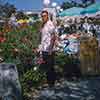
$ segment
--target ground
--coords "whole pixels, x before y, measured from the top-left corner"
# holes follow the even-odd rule
[[[100,77],[98,76],[94,77],[81,78],[80,80],[78,80],[70,81],[66,79],[62,80],[59,84],[57,82],[54,87],[51,88],[45,87],[40,88],[40,87],[36,89],[33,89],[33,93],[34,94],[30,95],[30,99],[28,100],[100,100]]]

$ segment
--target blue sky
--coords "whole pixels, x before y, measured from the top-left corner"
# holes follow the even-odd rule
[[[10,1],[10,3],[15,5],[17,9],[19,9],[23,10],[21,9],[26,10],[30,10],[34,9],[35,10],[39,10],[43,7],[43,3],[41,2],[44,0],[7,0],[9,3]],[[56,3],[60,4],[64,1],[70,1],[68,0],[50,0],[53,2],[58,2]],[[81,0],[74,0],[78,2]],[[96,0],[98,3],[100,0]]]

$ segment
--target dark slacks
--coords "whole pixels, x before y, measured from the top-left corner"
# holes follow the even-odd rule
[[[44,64],[43,62],[40,66],[40,70],[45,71],[46,72],[47,80],[48,84],[50,85],[54,85],[56,78],[56,73],[54,68],[55,58],[54,60],[55,53],[54,52],[50,55],[49,56],[48,52],[42,52],[42,56],[44,61],[46,62]]]

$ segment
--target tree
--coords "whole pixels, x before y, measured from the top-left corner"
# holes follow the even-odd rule
[[[79,3],[74,0],[70,0],[72,1],[63,2],[61,6],[64,10],[72,7],[83,7],[84,8],[96,2],[94,1],[96,0],[81,0],[81,2]]]
[[[73,7],[78,7],[83,6],[81,4],[73,0],[65,2],[63,2],[61,6],[63,9],[67,9]]]
[[[18,11],[16,17],[18,19],[27,19],[28,18],[27,15],[24,14],[23,11]]]
[[[82,0],[82,6],[85,7],[86,7],[96,2],[94,1],[96,0]]]
[[[8,18],[12,15],[11,14],[16,12],[16,9],[14,5],[7,3],[2,3],[2,0],[0,0],[0,16],[7,18]]]
[[[66,9],[73,7],[73,3],[71,2],[63,2],[61,6],[61,8]]]
[[[97,2],[94,0],[82,0],[82,3],[87,3],[88,2],[93,3]]]

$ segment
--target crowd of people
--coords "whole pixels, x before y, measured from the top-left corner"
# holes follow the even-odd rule
[[[58,25],[57,30],[59,31],[57,31],[60,37],[64,37],[65,35],[65,37],[69,35],[73,35],[76,34],[78,36],[83,37],[81,36],[85,37],[86,36],[91,37],[95,37],[98,41],[100,47],[100,25],[96,22],[96,18],[95,21],[91,18],[86,16],[87,17],[81,18],[73,18],[75,17],[71,18],[67,18],[60,20],[62,21],[61,24]]]

